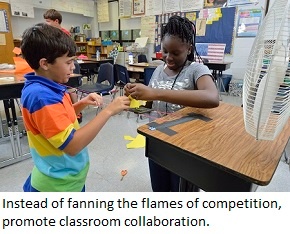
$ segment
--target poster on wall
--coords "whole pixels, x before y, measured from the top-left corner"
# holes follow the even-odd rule
[[[163,1],[157,0],[146,0],[146,5],[145,3],[146,8],[145,12],[147,16],[153,16],[162,14],[163,5]]]
[[[129,0],[119,0],[119,18],[130,18],[131,16],[131,12],[132,8],[131,1]]]
[[[239,10],[238,15],[237,35],[237,37],[255,37],[257,34],[262,17],[262,10],[260,9],[246,9],[242,10]]]
[[[205,0],[204,3],[204,8],[212,8],[223,7],[225,4],[226,6],[226,4],[228,0]]]
[[[5,33],[5,32],[9,32],[9,26],[8,21],[7,14],[6,10],[2,9],[4,10],[0,10],[0,32]]]
[[[249,4],[258,3],[258,0],[228,0],[228,4],[226,5],[230,6],[241,5]]]
[[[145,0],[133,0],[133,15],[137,15],[140,16],[145,14]]]
[[[196,10],[199,10],[203,8],[204,0],[194,0],[196,1],[188,0],[181,0],[180,4],[181,6],[181,11],[184,12],[188,12]]]
[[[163,13],[171,13],[180,11],[180,2],[175,0],[163,0]]]

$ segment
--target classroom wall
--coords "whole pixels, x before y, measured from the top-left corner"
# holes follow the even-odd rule
[[[97,24],[97,19],[96,14],[94,18],[88,17],[78,14],[73,14],[65,12],[61,12],[63,16],[63,21],[62,26],[67,29],[70,29],[71,26],[81,25],[85,23],[92,23],[92,37],[99,37],[99,31],[108,30],[118,30],[118,10],[118,2],[110,2],[109,5],[110,22],[102,23]],[[231,55],[226,55],[224,60],[232,62],[231,68],[225,72],[228,74],[232,74],[234,79],[243,79],[249,54],[255,38],[238,38],[234,36],[233,51]],[[35,18],[33,19],[12,16],[12,24],[13,34],[14,38],[19,38],[24,30],[25,29],[33,24],[40,22],[43,22],[43,16],[42,16],[45,11],[44,9],[35,8]],[[137,29],[141,28],[141,18],[133,18],[131,19],[121,19],[121,30],[130,29]],[[253,8],[257,8],[261,7],[265,9],[266,0],[260,0],[258,4],[254,5],[244,6],[239,6],[238,9]],[[154,44],[148,44],[147,49],[147,56],[149,59],[154,51]],[[273,3],[276,0],[270,0],[270,8]],[[237,24],[237,18],[235,24]]]
[[[254,37],[245,38],[237,38],[234,31],[233,49],[231,55],[225,55],[225,61],[232,62],[231,69],[227,70],[225,73],[233,75],[233,79],[241,80],[243,79],[250,51],[255,39]],[[100,23],[99,26],[100,31],[105,30],[114,30],[118,29],[118,2],[109,3],[110,15],[110,23]],[[134,29],[141,28],[141,18],[134,18],[130,19],[121,19],[121,29]],[[255,5],[249,5],[237,6],[238,10],[241,9],[247,9],[260,8],[265,9],[266,0],[259,0],[259,3]],[[154,51],[154,44],[148,44],[147,49],[147,56],[149,59]],[[273,4],[274,0],[270,0],[270,6]],[[235,25],[237,24],[237,18],[236,16]]]
[[[11,18],[12,27],[13,35],[14,39],[21,38],[21,36],[23,32],[26,28],[33,26],[32,25],[37,23],[44,22],[43,16],[44,12],[48,9],[44,9],[34,8],[34,18],[28,18],[13,16]],[[98,35],[98,32],[97,21],[95,21],[95,18],[90,17],[86,17],[80,14],[76,14],[64,12],[59,11],[61,12],[63,18],[62,27],[68,30],[73,26],[73,27],[77,26],[81,26],[81,31],[83,26],[81,25],[91,23],[93,28],[92,32],[92,36]]]

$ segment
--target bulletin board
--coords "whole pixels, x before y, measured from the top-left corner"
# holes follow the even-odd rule
[[[196,43],[219,43],[226,44],[225,54],[232,54],[232,47],[234,35],[235,18],[236,12],[236,7],[230,7],[228,8],[219,8],[221,13],[219,17],[211,22],[207,22],[206,25],[205,32],[204,36],[196,36]],[[178,12],[160,15],[154,16],[156,17],[155,28],[155,52],[160,51],[161,47],[161,28],[167,23],[169,18],[173,15],[180,15],[181,17],[185,17],[189,18],[192,22],[196,24],[196,20],[204,9],[200,11],[182,13],[184,12]]]
[[[14,63],[13,58],[14,55],[12,51],[13,51],[14,45],[10,19],[11,17],[10,12],[10,8],[9,3],[4,2],[0,2],[1,20],[0,25],[1,23],[0,30],[0,63],[7,63],[12,64]]]
[[[197,36],[196,38],[196,42],[199,43],[219,43],[226,44],[225,53],[226,54],[232,54],[232,46],[234,35],[235,18],[236,12],[236,8],[234,7],[230,7],[228,8],[220,8],[221,10],[221,16],[218,20],[214,21],[210,24],[207,23],[206,26],[205,36]]]

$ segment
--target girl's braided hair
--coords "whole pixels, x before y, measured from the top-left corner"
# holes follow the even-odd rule
[[[183,18],[179,16],[175,15],[171,17],[170,17],[167,24],[162,27],[161,37],[162,39],[166,36],[174,36],[178,37],[184,42],[188,43],[192,45],[192,49],[190,54],[188,56],[188,60],[191,61],[195,61],[197,56],[198,59],[201,59],[196,50],[195,44],[196,30],[195,24],[185,17]]]

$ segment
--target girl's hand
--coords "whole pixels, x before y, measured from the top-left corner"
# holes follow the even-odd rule
[[[150,101],[154,99],[154,91],[156,90],[152,89],[152,88],[140,83],[135,83],[133,84],[129,83],[124,87],[125,93],[125,95],[128,96],[130,95],[133,98],[137,100],[145,100]]]

